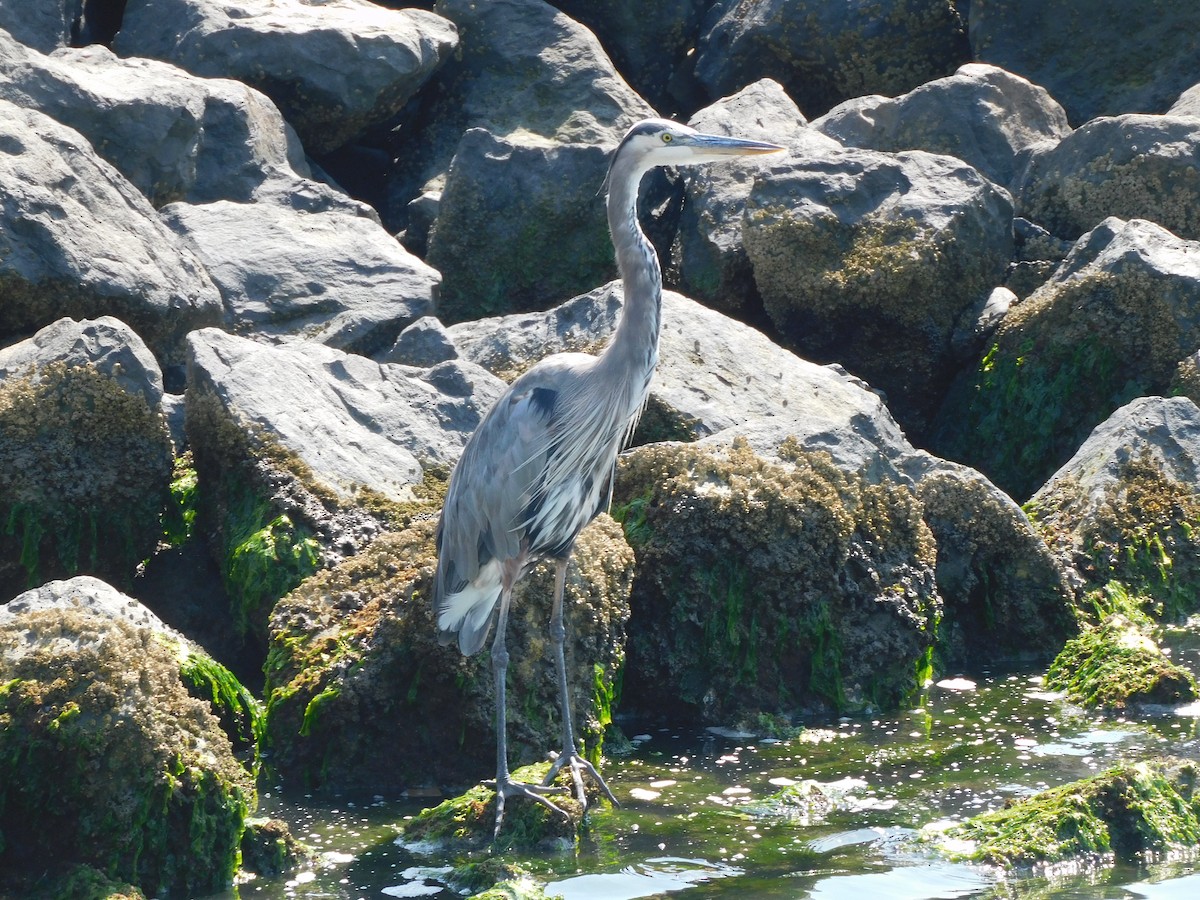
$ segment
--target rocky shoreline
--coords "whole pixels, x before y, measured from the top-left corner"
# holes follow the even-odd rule
[[[437,646],[428,603],[439,499],[462,446],[507,381],[550,352],[601,348],[622,308],[600,195],[607,155],[631,123],[655,113],[789,148],[781,158],[646,180],[642,217],[666,270],[661,359],[646,414],[619,466],[612,509],[581,536],[567,586],[572,692],[589,753],[598,754],[621,709],[749,729],[815,712],[857,714],[908,704],[934,674],[1005,663],[1048,675],[1078,702],[1107,709],[1196,699],[1195,677],[1162,655],[1157,630],[1200,612],[1200,87],[1179,81],[1200,63],[1180,36],[1200,29],[1200,13],[1179,8],[1150,23],[1121,14],[1062,24],[1060,2],[896,0],[857,16],[816,0],[693,0],[676,3],[439,0],[428,9],[394,9],[361,0],[151,0],[0,2],[0,889],[49,896],[197,896],[225,889],[241,866],[287,866],[278,832],[254,819],[256,777],[310,791],[411,788],[454,795],[488,774],[491,737],[488,661]],[[551,572],[537,570],[516,592],[509,694],[513,764],[541,761],[559,733],[545,633]],[[1164,782],[1200,815],[1187,763],[1117,776]],[[980,858],[1020,864],[993,847]]]

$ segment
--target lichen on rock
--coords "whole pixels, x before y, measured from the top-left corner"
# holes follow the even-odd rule
[[[935,544],[911,490],[891,481],[873,484],[835,468],[827,454],[790,447],[785,463],[768,462],[740,442],[726,450],[688,445],[658,445],[636,449],[620,460],[613,507],[638,558],[624,690],[627,703],[664,713],[719,721],[756,713],[893,708],[915,694],[927,676],[942,602],[934,583]]]

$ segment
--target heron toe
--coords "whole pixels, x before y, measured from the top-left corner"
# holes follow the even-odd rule
[[[565,793],[565,788],[556,786],[533,784],[515,781],[506,775],[495,783],[496,797],[496,816],[493,838],[498,839],[502,826],[506,800],[516,797],[523,797],[539,803],[551,811],[570,821],[570,814],[549,800],[545,795],[552,793]]]
[[[548,786],[563,768],[569,769],[575,790],[575,796],[585,809],[588,805],[583,777],[585,775],[590,778],[613,806],[620,805],[603,778],[591,763],[574,752],[565,752],[554,757],[552,766],[543,781],[543,786]]]

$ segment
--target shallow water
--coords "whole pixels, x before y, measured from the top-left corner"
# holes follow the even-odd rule
[[[911,837],[921,827],[960,820],[1018,797],[1089,775],[1119,761],[1169,753],[1200,758],[1200,710],[1164,710],[1113,719],[1086,714],[1043,690],[1037,678],[1008,674],[977,679],[948,679],[929,689],[920,706],[896,714],[810,722],[801,736],[785,741],[762,740],[735,732],[622,723],[637,745],[631,755],[607,760],[605,774],[623,807],[594,814],[589,835],[579,852],[518,858],[567,900],[632,900],[643,897],[856,900],[936,900],[947,898],[1043,898],[1183,900],[1200,897],[1200,855],[1140,866],[1096,866],[1002,879],[991,869],[946,861],[915,849]],[[263,813],[286,818],[298,837],[322,850],[322,864],[297,876],[247,882],[228,898],[355,898],[457,896],[440,881],[447,869],[468,859],[416,852],[396,842],[397,826],[423,805],[392,798],[331,802],[268,795],[263,798]],[[790,810],[769,799],[784,786],[809,779],[823,783],[832,806]],[[1195,664],[1200,650],[1180,645],[1175,658]]]

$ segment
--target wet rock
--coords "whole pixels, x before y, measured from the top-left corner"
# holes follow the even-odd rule
[[[283,198],[278,203],[265,198],[255,203],[215,202],[201,205],[173,204],[162,209],[163,220],[192,246],[219,289],[225,304],[227,327],[235,332],[284,340],[314,341],[349,352],[368,355],[388,347],[407,324],[433,311],[440,275],[408,252],[382,228],[372,210],[364,206],[353,208],[348,199],[315,211]]]
[[[1200,538],[1190,524],[1200,516],[1200,470],[1200,409],[1188,398],[1145,397],[1130,402],[1098,426],[1072,457],[1030,500],[1029,507],[1050,547],[1071,570],[1077,585],[1095,590],[1115,581],[1153,600],[1145,606],[1152,614],[1170,621],[1197,610],[1197,586],[1200,582]]]
[[[1194,80],[1200,58],[1192,37],[1200,27],[1200,9],[1190,5],[1149,8],[1116,0],[1101,0],[1084,10],[1069,0],[987,0],[969,5],[969,35],[973,59],[1008,70],[1046,88],[1065,109],[1073,126],[1102,115],[1163,112]]]
[[[1022,157],[1030,148],[1047,141],[1057,142],[1071,132],[1065,112],[1046,90],[996,66],[973,63],[960,67],[952,76],[930,81],[898,97],[864,96],[845,101],[811,124],[813,128],[847,146],[886,151],[922,150],[961,158],[995,183],[1010,189],[1021,168]]]
[[[161,532],[159,517],[166,504],[172,461],[171,441],[161,412],[162,377],[147,347],[126,325],[108,317],[93,321],[60,320],[28,340],[0,351],[0,520],[8,524],[0,532],[0,599],[8,599],[26,587],[85,570],[124,584],[132,580],[138,565],[153,552]]]
[[[1122,404],[1138,396],[1162,392],[1168,387],[1179,361],[1200,346],[1200,331],[1193,311],[1200,297],[1200,243],[1183,240],[1149,221],[1109,219],[1080,239],[1051,280],[1006,314],[974,373],[956,386],[940,414],[931,448],[937,453],[975,466],[1018,500],[1029,496],[1082,444],[1091,430]]]
[[[1163,852],[1178,847],[1195,845],[1200,838],[1200,798],[1196,794],[1197,770],[1194,761],[1165,758],[1121,764],[1093,777],[1047,790],[1028,798],[1019,799],[1001,809],[975,817],[945,833],[944,838],[971,842],[965,851],[956,848],[953,854],[1004,868],[1027,867],[1036,864],[1111,855],[1121,862],[1134,862],[1150,852]]]
[[[270,766],[290,785],[335,789],[357,786],[401,788],[462,785],[494,774],[495,743],[492,669],[487,654],[464,658],[455,646],[440,647],[429,601],[435,564],[434,539],[436,505],[405,530],[383,535],[359,555],[311,578],[277,605],[271,619],[271,649],[266,668],[267,723],[266,740]],[[622,661],[633,557],[617,525],[603,515],[582,532],[576,544],[566,583],[567,658],[575,723],[590,754],[598,752],[613,700],[614,680]],[[542,563],[516,586],[508,631],[509,760],[513,767],[540,759],[561,745],[557,690],[547,628],[553,584],[553,565]]]
[[[208,485],[200,511],[230,594],[238,627],[263,636],[272,603],[320,567],[357,552],[387,524],[404,518],[405,503],[429,500],[436,486],[442,484],[471,432],[503,389],[503,384],[477,367],[454,361],[426,370],[384,365],[313,343],[272,347],[207,328],[189,336],[189,385],[187,397],[187,432],[201,482]]]
[[[61,50],[47,56],[28,50],[0,31],[0,98],[40,111],[86,136],[99,154],[120,172],[157,207],[180,199],[200,204],[221,198],[245,202],[263,182],[273,177],[294,179],[311,174],[298,140],[273,104],[258,91],[228,79],[200,78],[167,63],[145,59],[121,59],[101,45]]]
[[[221,321],[220,295],[193,253],[159,222],[149,202],[114,169],[96,155],[85,137],[40,113],[0,101],[0,236],[0,336],[26,333],[63,317],[116,316],[136,330],[162,362],[177,360],[183,335],[190,329]]]
[[[303,844],[294,837],[287,823],[280,819],[248,818],[241,840],[241,872],[252,873],[259,878],[272,878],[293,870],[312,861],[315,855],[312,849]]]
[[[680,215],[671,268],[679,290],[715,309],[735,315],[750,316],[762,309],[741,234],[743,215],[754,178],[763,171],[769,157],[736,160],[717,166],[699,168],[689,174],[685,187],[685,202]],[[764,79],[695,113],[688,124],[702,131],[780,143],[798,152],[820,153],[840,146],[806,126],[803,115],[777,82]]]
[[[851,149],[790,158],[768,168],[755,182],[748,201],[742,236],[768,316],[786,344],[812,360],[838,362],[887,394],[892,412],[911,433],[922,435],[957,369],[951,342],[959,320],[1000,282],[1012,252],[1012,209],[1008,196],[963,162],[916,151],[895,154]]]
[[[1040,224],[1061,238],[1075,239],[1110,216],[1147,219],[1186,239],[1200,240],[1200,121],[1188,116],[1123,115],[1089,121],[1055,145],[1036,149],[1019,183],[1018,207],[1022,215]]]
[[[890,0],[880,3],[829,4],[812,0],[731,0],[715,8],[716,21],[706,31],[697,47],[696,75],[713,98],[727,95],[762,77],[778,80],[808,117],[819,116],[844,99],[874,93],[895,96],[930,80],[948,75],[969,58],[964,25],[953,5],[937,0]]]
[[[48,868],[63,870],[80,863],[137,886],[148,895],[203,895],[227,889],[233,881],[245,815],[255,800],[252,778],[239,764],[208,705],[190,696],[181,678],[177,647],[162,641],[154,629],[75,609],[31,609],[0,625],[0,713],[6,725],[0,732],[0,827],[4,876],[20,885],[22,875],[42,876]]]
[[[460,141],[445,182],[428,247],[427,261],[444,275],[437,312],[446,323],[526,309],[537,309],[564,300],[616,274],[602,191],[611,147],[550,142],[536,136],[498,137],[482,129],[470,129]]]
[[[620,458],[613,507],[637,556],[623,694],[627,707],[710,721],[727,721],[749,712],[785,713],[893,708],[918,691],[930,664],[935,624],[943,606],[934,581],[935,545],[916,498],[899,482],[872,483],[836,468],[826,453],[805,451],[793,442],[781,463],[759,457],[743,442],[726,449],[666,444],[638,448]]]
[[[383,215],[390,228],[404,227],[408,202],[423,194],[440,189],[463,134],[475,127],[524,145],[536,135],[553,144],[581,144],[615,146],[625,131],[638,120],[654,114],[650,106],[624,82],[592,33],[542,0],[492,0],[486,4],[468,0],[438,0],[434,10],[454,23],[461,37],[461,47],[436,76],[407,129],[402,129],[388,151],[398,163],[391,173],[388,208]]]
[[[455,28],[443,18],[421,9],[389,10],[363,0],[336,0],[320,3],[303,0],[238,0],[234,4],[203,0],[128,0],[113,47],[123,56],[163,59],[203,77],[234,78],[262,91],[273,100],[298,133],[308,152],[322,155],[341,146],[369,127],[384,122],[408,102],[457,44]]]
[[[1065,691],[1068,701],[1090,709],[1099,708],[1111,711],[1122,711],[1131,705],[1177,705],[1197,699],[1197,683],[1188,670],[1172,662],[1156,642],[1147,626],[1120,614],[1106,616],[1097,626],[1085,628],[1082,634],[1067,643],[1050,668],[1046,677],[1046,688]]]

